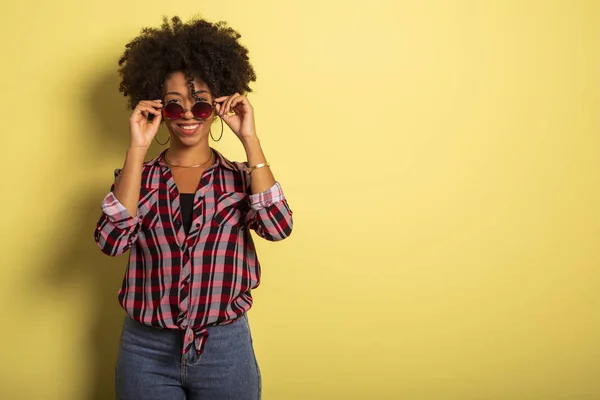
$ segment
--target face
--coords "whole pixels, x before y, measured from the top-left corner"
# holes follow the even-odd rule
[[[165,79],[163,105],[165,106],[170,103],[176,103],[181,105],[185,111],[182,118],[172,120],[165,118],[162,118],[169,130],[172,141],[176,141],[186,147],[193,147],[199,144],[203,141],[208,141],[210,127],[215,117],[214,112],[204,119],[196,119],[191,111],[192,106],[199,100],[213,104],[213,96],[205,82],[197,78],[193,82],[196,92],[197,100],[193,98],[189,83],[184,73],[180,72],[175,72]]]

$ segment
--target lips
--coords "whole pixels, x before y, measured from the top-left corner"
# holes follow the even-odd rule
[[[177,127],[180,132],[185,135],[192,135],[196,133],[199,129],[202,123],[198,122],[199,123],[181,124],[177,124]]]

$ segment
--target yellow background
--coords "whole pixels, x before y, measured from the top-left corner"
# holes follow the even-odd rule
[[[263,399],[390,399],[439,400],[600,399],[600,173],[599,102],[600,76],[600,1],[567,0],[257,1],[22,1],[3,1],[1,15],[1,97],[3,162],[0,299],[2,306],[0,393],[1,399],[112,399],[112,374],[123,314],[115,298],[127,259],[103,256],[93,242],[93,229],[115,168],[122,165],[128,140],[126,101],[118,91],[117,61],[126,43],[145,26],[159,26],[162,15],[189,17],[198,12],[210,20],[226,20],[241,33],[259,77],[251,96],[263,147],[294,211],[295,231],[290,239],[280,243],[258,242],[264,277],[250,316],[257,355],[263,373]],[[243,148],[229,131],[216,147],[232,159],[243,160]]]

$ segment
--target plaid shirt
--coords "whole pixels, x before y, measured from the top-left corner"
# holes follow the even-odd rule
[[[163,161],[164,152],[154,159],[144,163],[137,215],[133,217],[113,194],[114,184],[102,204],[102,212],[95,231],[95,241],[104,253],[114,256],[130,250],[128,265],[118,297],[121,305],[132,318],[140,323],[160,328],[180,330],[183,334],[183,353],[194,347],[201,354],[208,335],[205,327],[232,323],[252,306],[251,289],[258,287],[260,280],[260,267],[250,230],[270,241],[282,240],[291,234],[292,226],[292,215],[278,182],[264,193],[251,195],[249,177],[245,163],[231,162],[215,151],[216,161],[203,175],[194,198],[193,221],[187,236],[182,221],[179,192],[169,169]],[[115,179],[122,171],[116,169]]]

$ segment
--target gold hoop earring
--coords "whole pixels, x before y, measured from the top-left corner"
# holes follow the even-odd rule
[[[167,140],[163,143],[160,143],[157,138],[158,136],[158,131],[154,138],[157,143],[162,146],[167,145],[165,144],[169,143],[170,139],[170,134]]]
[[[216,139],[213,137],[211,129],[209,129],[209,133],[211,138],[216,142],[220,141],[223,135],[223,128],[224,130],[223,122],[222,118],[219,117],[221,124],[221,131],[220,135],[218,139]]]

